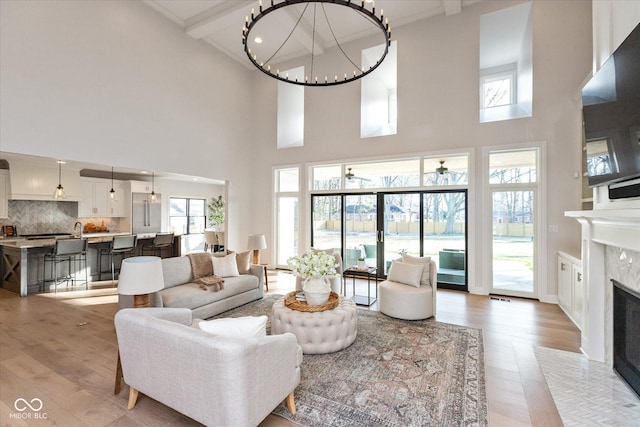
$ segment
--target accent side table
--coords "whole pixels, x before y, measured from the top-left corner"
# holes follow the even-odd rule
[[[373,267],[368,267],[365,269],[359,269],[356,267],[350,267],[343,272],[344,289],[346,294],[346,281],[347,277],[351,277],[352,281],[353,295],[352,300],[358,305],[370,306],[377,301],[378,294],[377,287],[377,269]],[[367,295],[356,295],[355,286],[355,278],[367,278]],[[371,288],[370,290],[371,279],[373,279],[376,286],[375,293],[375,297],[371,295]]]

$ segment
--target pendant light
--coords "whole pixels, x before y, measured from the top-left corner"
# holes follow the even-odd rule
[[[156,203],[157,201],[157,196],[154,191],[155,187],[154,182],[155,184],[155,175],[153,171],[152,174],[152,190],[149,198],[151,203]]]
[[[55,190],[53,194],[53,197],[55,200],[62,199],[66,198],[66,194],[63,187],[61,183],[61,167],[64,162],[65,161],[59,160],[57,162],[59,166],[59,183]]]
[[[109,198],[111,202],[117,202],[117,195],[113,187],[115,186],[113,185],[114,179],[114,169],[112,166],[111,179],[112,184],[111,189],[109,192]]]

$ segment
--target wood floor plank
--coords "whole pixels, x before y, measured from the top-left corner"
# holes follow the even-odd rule
[[[119,395],[113,395],[117,350],[113,317],[117,311],[117,294],[114,288],[101,286],[96,289],[18,297],[0,288],[0,423],[9,426],[42,425],[8,418],[18,397],[42,399],[47,411],[49,424],[69,426],[198,426],[198,423],[142,394],[135,408],[127,410],[128,386],[124,386]],[[486,384],[489,424],[493,426],[558,426],[557,410],[532,352],[533,345],[580,352],[580,332],[557,306],[524,299],[510,298],[510,302],[494,300],[489,297],[439,289],[436,317],[437,321],[482,329],[485,354]],[[269,271],[269,294],[285,294],[295,288],[295,278],[287,272]],[[271,414],[261,423],[262,427],[292,427],[294,423]],[[375,303],[370,309],[378,310]]]

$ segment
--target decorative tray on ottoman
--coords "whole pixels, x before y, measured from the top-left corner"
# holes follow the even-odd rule
[[[333,291],[331,291],[328,301],[324,304],[320,305],[309,305],[306,301],[302,300],[298,300],[295,296],[302,291],[294,291],[287,294],[284,302],[285,306],[293,310],[301,311],[306,312],[316,312],[329,310],[333,309],[338,306],[339,301],[339,297],[337,293]]]

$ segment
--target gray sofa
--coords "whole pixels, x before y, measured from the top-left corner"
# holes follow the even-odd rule
[[[300,368],[302,361],[302,352],[293,333],[246,338],[216,336],[192,326],[192,313],[189,309],[140,308],[119,310],[114,319],[124,379],[130,387],[128,408],[132,409],[135,405],[140,392],[208,426],[230,426],[237,427],[258,425],[271,411],[285,399],[290,412],[295,413],[294,390],[300,381]]]
[[[157,307],[180,308],[190,308],[194,318],[206,319],[249,302],[263,298],[264,292],[264,266],[250,265],[250,274],[243,274],[237,277],[224,277],[224,289],[215,292],[201,289],[199,284],[193,282],[193,277],[190,260],[187,256],[163,258],[162,263],[164,283],[164,289],[151,296],[151,306]],[[133,296],[119,295],[119,308],[128,308],[133,307]]]

